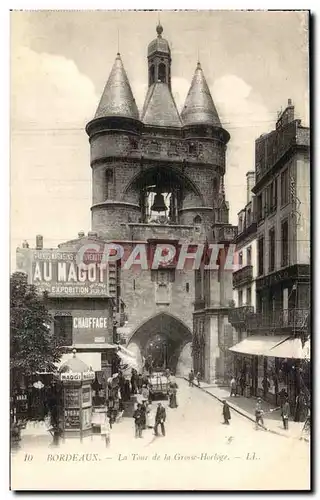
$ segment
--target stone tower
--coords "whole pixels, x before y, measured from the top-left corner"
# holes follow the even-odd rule
[[[131,246],[145,244],[149,252],[158,243],[170,243],[179,251],[184,243],[193,246],[215,243],[227,244],[234,236],[233,227],[228,224],[228,204],[225,199],[224,184],[226,147],[230,136],[222,126],[199,61],[181,115],[178,111],[171,90],[171,52],[168,42],[162,36],[163,28],[158,24],[156,38],[149,44],[147,53],[148,89],[140,116],[120,54],[117,55],[94,118],[85,127],[90,139],[93,196],[92,205],[92,229],[100,238]],[[227,319],[227,306],[232,297],[231,272],[211,270],[178,269],[173,264],[159,269],[142,269],[138,266],[121,271],[121,295],[128,316],[127,341],[131,349],[144,357],[152,356],[156,365],[165,364],[179,373],[189,369],[193,361],[195,369],[201,371],[204,378],[211,381],[223,373],[223,349],[219,349],[219,339],[225,336],[223,332]]]

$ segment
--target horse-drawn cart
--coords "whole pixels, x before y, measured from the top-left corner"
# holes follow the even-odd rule
[[[167,399],[168,395],[169,387],[169,381],[167,376],[166,376],[161,372],[156,372],[151,375],[149,379],[150,389],[150,394],[152,399],[153,399],[158,396],[162,396]]]

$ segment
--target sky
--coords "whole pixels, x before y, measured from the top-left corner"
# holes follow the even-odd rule
[[[187,11],[172,12],[102,11],[18,11],[11,13],[11,267],[15,262],[15,250],[25,239],[34,247],[36,234],[43,234],[45,248],[53,248],[63,241],[75,238],[80,230],[90,231],[91,181],[90,154],[88,138],[84,129],[87,122],[92,119],[116,55],[119,49],[140,112],[147,88],[147,45],[156,35],[155,29],[159,18],[164,29],[163,35],[170,43],[172,54],[172,89],[179,111],[181,110],[199,58],[223,126],[232,135],[228,147],[225,182],[227,199],[230,204],[230,223],[237,224],[237,214],[246,203],[246,172],[254,169],[254,140],[274,128],[278,112],[285,107],[289,97],[293,101],[297,118],[301,119],[303,125],[309,126],[308,29],[307,14],[303,12]]]

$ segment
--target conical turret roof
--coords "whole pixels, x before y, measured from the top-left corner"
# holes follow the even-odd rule
[[[196,70],[181,114],[181,118],[184,125],[200,124],[213,125],[211,126],[221,127],[221,123],[216,109],[200,63],[198,62]]]
[[[166,83],[158,82],[151,85],[147,93],[142,113],[142,120],[145,124],[158,126],[171,127],[181,127],[181,122],[177,108],[170,90]]]
[[[139,120],[139,113],[130,85],[128,78],[119,53],[118,53],[114,63],[95,115],[95,119],[106,117],[113,117],[113,116],[129,118]]]

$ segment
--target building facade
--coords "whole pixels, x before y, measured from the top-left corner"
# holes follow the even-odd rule
[[[261,342],[261,352],[268,342],[269,347],[265,349],[266,355],[252,356],[252,368],[253,378],[252,391],[255,395],[259,392],[267,396],[270,391],[274,397],[281,387],[286,388],[291,402],[293,402],[303,382],[299,376],[302,354],[295,351],[296,340],[308,338],[310,325],[310,147],[309,128],[303,127],[300,120],[294,117],[294,106],[289,98],[287,107],[279,116],[274,130],[256,139],[255,160],[255,185],[252,190],[255,195],[255,206],[257,253],[256,312],[251,311],[246,315],[244,325],[248,333]],[[266,379],[270,385],[268,391],[264,387]]]
[[[179,115],[171,90],[171,71],[172,59],[169,44],[162,36],[163,28],[159,24],[156,38],[148,45],[147,60],[148,88],[142,112],[139,113],[120,55],[117,56],[94,117],[87,125],[86,130],[90,140],[93,196],[92,203],[92,229],[100,238],[133,248],[142,244],[150,256],[158,243],[173,245],[179,254],[185,244],[197,249],[205,244],[216,243],[227,246],[234,239],[235,229],[228,221],[228,205],[225,198],[224,183],[227,144],[230,136],[222,126],[200,63],[197,64],[183,110]],[[194,357],[195,367],[208,382],[224,375],[225,328],[228,323],[228,305],[232,297],[232,271],[195,272],[185,267],[180,269],[174,264],[156,269],[143,269],[138,265],[123,267],[121,282],[121,296],[126,306],[127,322],[125,331],[127,344],[141,359],[152,351],[160,365],[164,364],[176,372],[184,373],[190,369]]]
[[[78,238],[60,244],[57,249],[43,248],[43,237],[38,234],[35,248],[31,248],[28,243],[24,243],[16,252],[17,260],[17,271],[27,273],[29,283],[35,285],[39,292],[47,292],[46,305],[52,318],[50,327],[55,336],[63,340],[63,345],[71,352],[75,347],[82,360],[96,372],[100,380],[104,371],[104,377],[110,377],[115,367],[117,347],[115,343],[115,324],[124,324],[124,309],[121,302],[117,285],[119,279],[117,266],[111,263],[102,270],[96,256],[94,246],[101,243],[94,233],[85,234],[80,231]],[[83,263],[77,262],[77,256],[80,248],[87,248]],[[61,359],[62,364],[70,355],[66,354]]]
[[[245,320],[248,314],[255,312],[256,306],[256,295],[255,282],[257,275],[257,251],[256,242],[257,224],[255,218],[255,199],[252,190],[255,183],[255,172],[249,172],[246,174],[247,186],[247,202],[244,208],[238,214],[238,232],[234,241],[235,245],[235,263],[237,268],[233,274],[233,307],[229,312],[229,316],[231,323],[237,328],[237,340],[240,341],[247,335]]]

